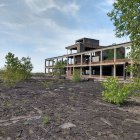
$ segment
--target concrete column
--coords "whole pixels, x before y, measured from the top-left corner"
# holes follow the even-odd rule
[[[52,74],[51,75],[55,74],[54,73],[53,74],[54,70],[52,67]]]
[[[114,62],[116,62],[116,48],[114,48]]]
[[[80,74],[82,77],[82,67],[80,67]]]
[[[68,76],[68,70],[69,58],[67,56],[67,71],[66,75]]]
[[[125,81],[126,79],[126,71],[125,62],[123,65],[123,77]]]
[[[45,75],[46,73],[46,66],[45,68]]]
[[[48,74],[50,74],[50,68],[48,68]]]
[[[70,76],[72,73],[72,67],[70,67]]]
[[[89,77],[93,76],[92,75],[91,65],[90,67],[89,65]]]
[[[133,78],[133,72],[131,70],[130,74],[130,78]],[[133,65],[133,63],[131,58],[131,68]]]
[[[81,53],[81,66],[83,63],[83,55]]]
[[[52,64],[54,67],[54,60],[52,60]]]
[[[72,50],[70,50],[70,54],[72,54]]]
[[[90,52],[90,60],[89,65],[90,63],[89,70],[89,76],[90,78],[92,74],[91,67],[91,58],[92,54]]]
[[[100,62],[102,62],[103,54],[101,49],[100,60]]]
[[[92,58],[92,53],[90,53],[90,66],[91,64],[92,60],[91,62]]]
[[[46,58],[45,61],[45,65],[44,63],[45,69],[45,75],[46,73]]]
[[[73,56],[73,66],[75,63],[75,56]]]
[[[102,77],[102,65],[100,65],[100,80]]]
[[[116,64],[114,64],[113,71],[113,76],[116,77]]]
[[[48,66],[50,66],[50,59],[48,62]]]

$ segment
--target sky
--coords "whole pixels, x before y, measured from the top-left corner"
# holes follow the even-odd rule
[[[5,61],[5,55],[9,52],[14,53],[19,59],[23,57],[30,57],[34,67],[33,72],[44,72],[44,62],[45,58],[48,58],[62,55],[67,53],[65,47],[69,46],[75,43],[75,40],[85,37],[96,39],[100,39],[100,45],[110,45],[114,43],[121,43],[129,41],[129,39],[125,37],[120,39],[115,37],[115,28],[107,15],[108,12],[113,8],[112,5],[115,0],[0,0],[0,60],[0,68],[4,67]]]

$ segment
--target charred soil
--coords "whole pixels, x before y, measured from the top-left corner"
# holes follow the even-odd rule
[[[103,101],[101,96],[102,90],[101,83],[94,81],[87,81],[78,83],[74,83],[67,80],[63,80],[39,79],[36,78],[29,81],[18,84],[15,88],[6,88],[1,83],[0,88],[0,140],[140,140],[140,106],[139,99],[137,98],[130,99],[127,103],[121,106],[112,105]]]

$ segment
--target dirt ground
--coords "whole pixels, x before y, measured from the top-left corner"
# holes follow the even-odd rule
[[[21,83],[14,88],[7,88],[0,85],[0,140],[140,140],[140,99],[136,98],[130,99],[127,103],[122,106],[118,106],[107,103],[103,101],[101,95],[102,89],[100,83],[95,81],[88,81],[77,83],[73,83],[67,80],[60,80],[52,82],[48,79],[33,79],[27,82]]]

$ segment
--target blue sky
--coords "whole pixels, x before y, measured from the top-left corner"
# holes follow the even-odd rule
[[[34,72],[44,72],[44,59],[50,57],[66,54],[65,47],[71,45],[78,39],[83,37],[87,37],[101,40],[100,41],[100,45],[109,45],[115,43],[119,43],[129,41],[127,38],[123,38],[119,39],[115,37],[114,27],[107,14],[112,8],[113,0],[0,0],[0,60],[1,58],[0,67],[2,68],[4,64],[4,59],[5,55],[9,52],[13,53],[20,58],[23,56],[27,56],[31,57],[32,62],[34,66]]]

